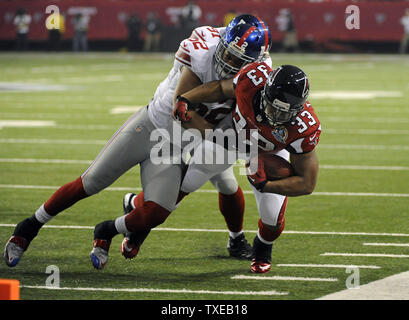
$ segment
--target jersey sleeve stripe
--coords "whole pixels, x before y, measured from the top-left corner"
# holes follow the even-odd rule
[[[237,46],[240,47],[242,46],[245,41],[253,31],[257,29],[255,26],[252,26],[252,27],[248,29],[245,33],[240,39],[237,43]]]
[[[187,53],[182,50],[179,49],[176,53],[175,56],[181,59],[183,59],[189,62],[191,61],[191,59],[190,54]]]
[[[175,61],[176,60],[182,63],[183,64],[188,66],[191,67],[191,64],[183,60],[178,58],[179,57],[175,57]]]

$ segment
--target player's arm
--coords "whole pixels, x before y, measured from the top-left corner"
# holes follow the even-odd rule
[[[206,129],[212,129],[213,125],[208,122],[194,111],[195,107],[200,103],[212,102],[216,102],[228,97],[234,97],[233,81],[215,81],[203,84],[193,71],[186,67],[182,67],[181,74],[175,92],[173,117],[179,119],[183,128],[188,129],[198,129],[204,138],[204,133]]]
[[[311,152],[300,154],[290,154],[290,161],[295,171],[295,175],[284,179],[272,181],[268,181],[262,189],[262,192],[267,192],[279,194],[287,196],[299,196],[311,194],[315,188],[318,176],[319,162],[315,150],[309,151]]]
[[[235,97],[234,92],[233,79],[228,79],[224,80],[218,80],[205,83],[189,91],[184,93],[182,96],[188,100],[193,106],[202,103],[209,103],[227,100]]]
[[[183,128],[188,129],[195,129],[199,130],[203,138],[206,129],[211,129],[212,125],[194,111],[188,100],[181,98],[186,92],[190,92],[191,89],[201,86],[202,84],[201,80],[198,77],[192,70],[186,67],[182,67],[181,74],[176,87],[174,97],[174,104],[173,117],[179,119]],[[192,108],[192,110],[188,109]]]

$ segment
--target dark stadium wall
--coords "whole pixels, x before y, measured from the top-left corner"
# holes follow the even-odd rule
[[[394,51],[402,36],[403,29],[399,22],[405,8],[409,6],[409,2],[352,2],[352,1],[313,3],[305,1],[266,1],[197,0],[196,4],[202,9],[202,14],[199,24],[204,25],[221,26],[224,15],[233,7],[237,13],[249,13],[260,15],[270,26],[274,43],[278,45],[284,34],[277,29],[276,18],[281,8],[289,8],[293,14],[298,38],[304,48],[311,50],[326,51],[358,51],[371,45],[378,50],[387,47]],[[31,49],[41,49],[48,36],[45,26],[46,10],[47,5],[57,5],[66,18],[66,31],[63,35],[64,47],[68,48],[73,35],[72,16],[79,10],[88,10],[91,14],[88,36],[91,49],[101,50],[110,49],[117,49],[124,45],[127,35],[127,30],[125,24],[126,17],[135,11],[144,22],[147,14],[152,11],[157,13],[163,24],[161,51],[173,51],[177,48],[179,41],[183,39],[188,31],[183,29],[178,23],[178,15],[181,9],[187,2],[186,0],[115,0],[87,0],[81,1],[69,0],[51,1],[41,0],[35,1],[15,0],[15,1],[0,1],[0,49],[12,49],[15,33],[13,18],[17,9],[23,7],[32,17],[32,22],[30,26],[29,38],[31,42]],[[345,27],[346,7],[351,4],[358,5],[360,12],[360,30],[350,30]]]

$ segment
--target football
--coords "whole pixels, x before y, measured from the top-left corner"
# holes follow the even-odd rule
[[[274,154],[270,153],[263,153],[258,155],[260,159],[258,160],[264,163],[264,169],[266,174],[267,180],[274,181],[272,180],[277,180],[289,177],[294,175],[294,169],[290,163],[286,160]]]

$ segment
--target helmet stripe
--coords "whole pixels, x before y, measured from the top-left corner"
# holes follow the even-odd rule
[[[263,20],[261,19],[257,16],[255,16],[259,21],[263,27],[264,32],[265,36],[265,48],[267,49],[265,49],[267,52],[268,48],[269,40],[268,35],[267,28]]]
[[[240,39],[237,43],[237,46],[241,47],[245,41],[250,35],[253,31],[257,29],[255,26],[251,26],[253,27],[250,27]]]

